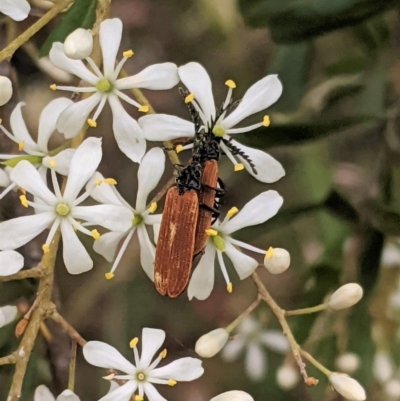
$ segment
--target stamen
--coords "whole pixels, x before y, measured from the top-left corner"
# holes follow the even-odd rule
[[[233,289],[233,285],[231,281],[230,283],[228,283],[226,288],[228,293],[232,293]]]
[[[18,142],[18,147],[19,151],[22,151],[24,147],[25,141],[22,140]]]
[[[221,270],[221,271],[226,282],[228,288],[229,283],[231,283],[231,282],[228,275],[225,264],[223,260],[223,257],[221,252],[217,252],[217,256],[218,260]]]
[[[211,229],[206,229],[205,231],[208,236],[213,236],[213,237],[218,235],[218,231],[215,230],[210,228]]]
[[[143,397],[139,395],[135,395],[134,397],[134,401],[142,401],[145,399]]]
[[[134,54],[134,53],[131,49],[126,51],[125,51],[121,54],[123,54],[123,57],[128,58],[132,57]]]
[[[164,359],[167,355],[167,349],[164,349],[159,355],[159,357]]]
[[[178,382],[172,379],[169,379],[167,383],[168,386],[175,386],[177,383]]]
[[[95,239],[93,240],[98,240],[100,237],[100,233],[96,230],[98,229],[95,229],[91,231],[92,237]]]
[[[237,207],[233,207],[227,212],[226,216],[230,218],[232,217],[239,212],[239,209]]]
[[[185,104],[192,102],[194,99],[194,95],[195,94],[191,93],[190,94],[186,96],[184,100]]]
[[[110,279],[114,278],[114,274],[110,272],[106,273],[105,274],[105,278],[108,280],[112,280]]]
[[[102,184],[103,180],[99,179],[97,179],[96,178],[95,183],[96,186],[100,186]]]
[[[110,374],[106,376],[101,377],[106,380],[113,380],[116,375],[113,373]]]
[[[265,258],[269,259],[273,257],[274,253],[274,249],[273,247],[269,247],[269,248],[266,253],[265,256]]]
[[[156,202],[152,202],[148,210],[149,210],[150,215],[151,214],[155,212],[157,208],[157,204]]]
[[[234,169],[235,172],[242,171],[244,169],[244,165],[241,163],[237,163],[239,164],[235,164]]]
[[[175,151],[177,154],[183,151],[183,147],[182,145],[178,145],[175,147]]]
[[[149,107],[145,105],[143,105],[139,107],[138,110],[140,112],[147,113],[149,111]]]
[[[139,341],[139,339],[140,338],[136,337],[132,339],[129,344],[130,348],[133,348],[131,349],[135,348]]]
[[[23,207],[28,208],[28,204],[27,199],[25,195],[21,195],[19,198],[21,203]]]
[[[97,122],[92,119],[87,119],[87,122],[90,127],[93,128],[97,127]]]
[[[42,247],[43,253],[45,254],[49,253],[50,249],[48,245],[47,244],[43,244]]]
[[[112,178],[106,178],[105,180],[104,178],[104,183],[105,183],[109,185],[116,185],[117,183],[118,182],[114,179]]]
[[[50,159],[49,162],[49,166],[51,167],[55,167],[56,166],[56,162],[52,159]]]
[[[55,91],[57,89],[57,85],[55,84],[51,84],[50,87],[51,90]]]
[[[262,123],[262,124],[264,127],[268,127],[270,124],[270,119],[268,115],[267,115],[265,116],[264,117]]]
[[[236,87],[236,85],[234,81],[232,80],[227,80],[225,83],[226,87],[227,86],[231,89],[237,88]]]

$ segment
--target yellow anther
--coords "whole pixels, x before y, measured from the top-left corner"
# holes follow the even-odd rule
[[[167,355],[167,349],[164,349],[159,355],[159,357],[164,359]]]
[[[149,111],[149,107],[145,105],[143,105],[139,107],[138,111],[140,112],[147,113]]]
[[[265,258],[269,259],[273,257],[274,253],[274,249],[273,247],[269,247],[269,248],[266,253]]]
[[[55,91],[57,88],[56,84],[51,84],[50,87],[51,90]]]
[[[18,187],[18,190],[24,195],[26,195],[26,190],[20,187]]]
[[[87,122],[90,127],[93,128],[97,127],[97,122],[92,119],[87,119]]]
[[[232,207],[227,213],[227,217],[231,218],[233,216],[239,212],[239,209],[236,207]]]
[[[128,50],[123,52],[123,57],[125,58],[129,58],[133,56],[134,54],[135,53],[131,50]]]
[[[43,253],[45,254],[49,253],[50,249],[48,245],[47,244],[43,244],[42,247]]]
[[[52,159],[50,159],[49,162],[49,166],[51,167],[55,167],[56,166],[56,162]]]
[[[105,274],[105,278],[108,280],[112,280],[110,279],[114,278],[114,274],[110,272],[106,273]]]
[[[183,150],[183,146],[181,145],[177,145],[175,148],[175,152],[178,153],[182,152]]]
[[[18,142],[18,145],[19,151],[22,151],[24,147],[25,141],[22,140]]]
[[[218,234],[219,233],[215,230],[210,228],[211,229],[206,229],[205,231],[208,236],[217,236]]]
[[[139,395],[135,395],[134,397],[134,401],[142,401],[145,399],[143,397]]]
[[[244,165],[241,163],[239,163],[234,166],[234,170],[235,172],[240,171],[244,169]]]
[[[177,383],[175,380],[171,379],[169,379],[167,383],[169,386],[175,386]]]
[[[232,293],[233,289],[233,286],[231,282],[229,283],[228,283],[226,288],[228,293]]]
[[[131,349],[135,348],[139,341],[139,339],[140,338],[136,337],[132,339],[129,344],[130,348],[133,348]]]
[[[155,212],[157,208],[157,204],[156,202],[152,202],[150,205],[149,209],[148,209],[150,214],[151,214]]]
[[[105,180],[104,178],[104,183],[105,183],[109,185],[116,185],[117,183],[118,182],[114,179],[112,178],[106,178]]]
[[[19,198],[21,203],[23,207],[28,208],[28,204],[27,199],[25,195],[21,195]]]
[[[264,127],[268,127],[270,124],[270,119],[268,115],[266,115],[263,117],[263,121],[262,124]]]
[[[96,240],[98,240],[100,237],[100,233],[96,230],[98,229],[94,229],[91,231],[92,237]]]
[[[113,380],[116,375],[113,373],[110,374],[106,376],[103,376],[103,379],[108,380]]]
[[[227,80],[225,83],[226,87],[227,86],[231,89],[237,88],[236,87],[236,85],[234,81],[232,80]]]
[[[194,95],[195,94],[191,93],[190,94],[186,96],[184,100],[185,104],[192,102],[194,99]]]
[[[95,182],[96,186],[100,186],[103,182],[104,181],[100,179],[96,179]]]

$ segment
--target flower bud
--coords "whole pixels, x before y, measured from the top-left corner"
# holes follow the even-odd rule
[[[236,390],[232,391],[230,391],[220,394],[217,396],[212,398],[210,401],[254,401],[253,397],[252,397],[247,393],[242,391]]]
[[[267,252],[264,259],[264,265],[270,273],[274,274],[278,274],[282,273],[287,270],[290,264],[290,255],[288,251],[284,249],[280,248],[274,248],[270,247]]]
[[[362,401],[366,400],[366,394],[364,388],[354,379],[350,377],[346,374],[335,372],[328,377],[331,383],[335,390],[345,398],[352,401]]]
[[[373,367],[373,374],[375,378],[378,382],[382,384],[388,381],[394,374],[394,364],[391,359],[389,355],[386,351],[377,351],[374,358]]]
[[[349,374],[353,373],[359,368],[360,362],[360,358],[354,353],[349,352],[341,355],[336,359],[336,366],[339,371],[344,372]]]
[[[195,345],[195,350],[198,355],[204,358],[210,358],[217,354],[224,346],[228,340],[230,334],[226,330],[222,328],[218,328],[200,337],[197,341]]]
[[[276,378],[277,383],[280,388],[287,391],[292,389],[296,386],[300,379],[300,377],[299,373],[297,369],[291,365],[283,365],[279,367],[277,371]]]
[[[74,60],[81,60],[90,56],[93,46],[93,38],[89,31],[82,28],[78,28],[66,37],[64,44],[64,51],[67,56],[68,57]]]
[[[345,309],[354,305],[361,299],[363,294],[363,290],[361,286],[355,283],[350,283],[342,286],[332,294],[330,298],[328,303],[330,308],[337,310]]]
[[[0,106],[2,106],[8,102],[11,98],[13,93],[12,84],[9,78],[8,78],[4,76],[0,76]]]
[[[18,313],[18,310],[16,306],[2,306],[4,307],[0,307],[0,328],[12,322],[16,317]]]
[[[400,380],[396,379],[393,379],[389,381],[384,385],[384,390],[390,399],[397,400],[400,398]]]

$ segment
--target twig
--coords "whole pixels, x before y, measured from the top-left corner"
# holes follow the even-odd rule
[[[74,391],[75,383],[76,361],[77,345],[77,341],[72,340],[71,346],[70,357],[69,370],[68,389],[72,391]]]
[[[260,294],[258,294],[257,299],[244,311],[230,324],[225,328],[228,333],[229,333],[246,317],[256,308],[257,308],[260,303],[262,299],[262,298]]]
[[[16,351],[11,354],[7,356],[3,357],[0,358],[0,366],[3,365],[11,364],[15,364],[17,360],[18,356],[18,355]]]
[[[328,305],[329,304],[322,304],[312,307],[294,310],[289,311],[285,311],[285,316],[292,316],[308,314],[314,313],[327,309]]]
[[[85,341],[78,332],[59,314],[55,308],[55,306],[53,303],[52,307],[52,311],[49,316],[51,319],[61,326],[62,329],[68,334],[71,339],[77,343],[82,347],[86,344],[86,339]]]
[[[7,276],[1,276],[0,278],[0,282],[7,282],[11,281],[20,280],[31,278],[40,278],[44,276],[44,272],[40,264],[38,266],[28,270],[23,270],[15,274]]]

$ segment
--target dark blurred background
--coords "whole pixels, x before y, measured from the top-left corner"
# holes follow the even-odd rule
[[[283,96],[269,111],[271,126],[240,137],[241,142],[267,151],[282,163],[287,175],[273,185],[259,183],[244,171],[233,174],[231,163],[223,158],[220,164],[220,175],[227,187],[223,212],[234,206],[241,207],[254,196],[269,189],[279,190],[285,201],[280,213],[265,224],[240,231],[236,237],[266,249],[270,246],[288,248],[292,261],[290,269],[275,277],[260,267],[259,274],[279,304],[288,310],[317,304],[342,283],[357,281],[364,287],[364,300],[350,310],[290,318],[290,324],[299,342],[320,361],[333,371],[338,355],[350,352],[359,356],[359,367],[350,374],[366,387],[369,401],[394,401],[400,398],[387,383],[400,382],[396,366],[400,360],[399,334],[400,308],[398,283],[400,263],[400,124],[399,109],[400,79],[400,30],[398,1],[354,0],[281,0],[113,0],[111,15],[123,19],[124,29],[121,50],[134,49],[135,55],[126,65],[127,73],[133,74],[153,63],[171,61],[179,65],[192,61],[199,61],[211,75],[217,105],[224,100],[226,93],[225,80],[232,79],[238,84],[233,96],[238,100],[250,85],[270,73],[278,74],[284,88]],[[143,327],[161,328],[167,332],[168,360],[186,356],[195,356],[194,345],[198,337],[214,328],[226,326],[256,298],[256,290],[250,279],[241,282],[230,269],[235,291],[228,295],[218,267],[215,289],[206,301],[188,301],[186,293],[173,300],[159,296],[140,267],[137,242],[133,242],[126,252],[113,280],[103,279],[111,265],[94,253],[95,269],[79,276],[68,275],[60,257],[56,270],[55,298],[62,314],[86,340],[102,340],[114,346],[130,359],[129,339],[140,335]],[[247,376],[243,358],[228,364],[219,356],[204,361],[205,374],[196,381],[160,390],[168,400],[207,401],[218,393],[232,389],[247,390],[258,401],[334,401],[343,399],[331,390],[325,378],[309,365],[309,373],[321,380],[317,387],[308,390],[301,381],[287,392],[277,384],[276,371],[284,363],[291,365],[291,359],[264,349],[268,359],[268,368],[261,380],[252,381]],[[54,94],[47,86],[57,79],[38,68],[36,53],[58,21],[54,21],[14,55],[11,64],[1,64],[2,74],[9,74],[19,85],[12,102],[0,109],[1,117],[7,127],[10,113],[19,100],[27,102],[24,113],[31,133],[36,133],[39,113]],[[57,394],[66,388],[69,357],[69,339],[50,322],[45,322],[52,340],[40,337],[31,359],[25,382],[25,400],[31,400],[36,385],[46,384]],[[100,169],[104,176],[116,178],[120,193],[133,205],[135,201],[137,167],[117,149],[112,130],[108,106],[97,124],[88,134],[103,137],[103,160]],[[75,392],[84,400],[98,400],[108,389],[102,370],[88,365],[79,353]],[[189,118],[175,87],[171,91],[144,92],[157,111]],[[35,292],[35,282],[0,283],[0,304],[31,302]],[[15,348],[12,324],[0,330],[0,355],[5,355]],[[262,305],[254,314],[264,330],[280,328],[268,308]],[[40,258],[42,238],[23,248],[28,267],[34,266]],[[3,219],[23,213],[11,195],[1,202]],[[0,399],[5,401],[12,373],[12,367],[0,367]],[[31,18],[14,26],[17,33],[29,26],[43,11],[34,5]],[[390,358],[391,371],[383,377],[377,352]],[[5,22],[0,28],[0,48],[5,47]],[[9,141],[1,137],[2,153],[12,150]],[[62,136],[53,136],[54,148],[62,142]],[[168,164],[164,178],[165,183],[173,170]],[[244,121],[246,125],[259,120],[259,115]],[[132,107],[126,106],[134,117],[140,117]],[[91,239],[81,238],[91,247]]]

